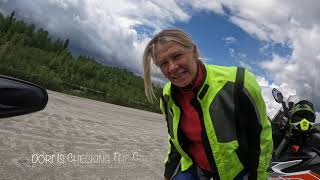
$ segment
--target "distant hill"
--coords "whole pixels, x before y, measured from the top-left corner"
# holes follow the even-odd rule
[[[129,70],[113,67],[108,67],[97,63],[93,58],[86,56],[73,57],[68,49],[69,39],[62,40],[60,39],[52,39],[47,31],[41,28],[37,28],[32,24],[28,24],[21,20],[17,20],[12,12],[10,16],[6,17],[0,13],[0,73],[19,78],[37,83],[48,89],[74,95],[126,106],[156,112],[160,112],[159,107],[159,102],[149,103],[144,94],[143,78],[134,75]],[[156,94],[160,95],[162,91],[160,87],[155,87]]]

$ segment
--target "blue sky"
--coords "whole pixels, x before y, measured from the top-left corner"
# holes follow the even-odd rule
[[[172,27],[178,27],[190,33],[202,52],[208,63],[230,66],[245,66],[254,72],[261,87],[263,96],[266,102],[268,113],[273,114],[280,106],[274,102],[270,91],[275,87],[281,90],[286,98],[292,93],[304,99],[311,100],[319,111],[320,107],[320,56],[320,0],[310,0],[306,2],[295,0],[272,1],[268,0],[230,0],[226,1],[214,0],[161,0],[119,0],[115,1],[107,0],[52,0],[48,1],[38,0],[0,0],[0,12],[8,14],[15,9],[16,16],[26,21],[48,30],[52,36],[70,40],[70,46],[75,54],[85,53],[96,57],[99,62],[125,68],[141,76],[143,72],[142,65],[142,56],[144,48],[153,35],[165,28]],[[160,78],[155,71],[154,79]]]
[[[192,36],[194,40],[202,51],[204,56],[208,58],[208,63],[212,63],[222,65],[235,65],[236,63],[235,58],[231,57],[228,48],[231,47],[238,50],[247,51],[248,53],[245,53],[249,56],[249,52],[250,50],[250,56],[253,57],[252,55],[256,55],[257,49],[259,42],[240,29],[240,28],[229,22],[227,18],[213,13],[204,12],[202,13],[198,13],[191,18],[187,23],[178,22],[174,25],[188,32]],[[228,37],[233,37],[237,40],[228,45],[224,39]],[[244,45],[244,47],[239,47],[240,43]]]
[[[268,48],[262,53],[260,49],[264,47],[267,43],[256,38],[243,30],[238,26],[234,24],[225,16],[220,15],[213,12],[196,12],[188,22],[176,22],[173,26],[183,29],[191,35],[193,39],[200,49],[201,52],[209,64],[214,64],[226,66],[242,66],[241,61],[251,66],[253,72],[259,75],[264,75],[264,71],[258,66],[258,62],[267,59],[271,59],[273,53],[279,54],[281,56],[286,56],[291,55],[292,49],[286,44],[275,43],[272,48]]]

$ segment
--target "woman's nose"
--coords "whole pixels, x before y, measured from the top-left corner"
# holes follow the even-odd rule
[[[178,66],[175,62],[171,61],[169,61],[168,64],[168,71],[169,73],[172,72],[176,70]]]

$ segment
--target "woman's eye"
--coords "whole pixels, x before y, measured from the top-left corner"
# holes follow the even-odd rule
[[[162,62],[164,63],[160,63],[160,68],[165,67],[167,64],[167,62]]]
[[[182,54],[178,54],[174,56],[174,59],[178,59],[182,57]]]

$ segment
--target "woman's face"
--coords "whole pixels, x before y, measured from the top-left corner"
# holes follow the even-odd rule
[[[196,75],[197,69],[197,62],[196,64],[197,52],[195,46],[190,49],[186,48],[175,42],[171,41],[166,43],[157,43],[155,46],[156,65],[160,68],[163,74],[175,85],[179,87],[184,87],[191,84]]]

